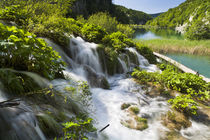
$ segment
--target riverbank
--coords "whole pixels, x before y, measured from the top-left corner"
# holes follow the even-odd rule
[[[140,42],[148,46],[154,51],[160,53],[183,53],[188,54],[205,55],[209,55],[210,53],[210,40],[187,40],[169,39],[153,39],[151,40],[137,40],[135,41]]]
[[[154,55],[159,58],[164,60],[165,61],[166,61],[172,64],[178,68],[182,71],[186,73],[198,74],[197,73],[197,72],[183,65],[172,59],[168,57],[155,52],[154,51]],[[206,76],[200,75],[203,79],[204,80],[207,82],[210,82],[210,79],[205,77]]]

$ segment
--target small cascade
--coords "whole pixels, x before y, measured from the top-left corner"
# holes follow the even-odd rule
[[[123,69],[123,73],[124,73],[128,72],[128,68],[125,62],[126,61],[124,61],[118,57],[118,61],[119,61]]]
[[[160,130],[165,130],[164,126],[160,123],[159,119],[162,113],[166,113],[169,108],[168,107],[167,101],[159,98],[150,98],[144,94],[145,91],[130,78],[126,78],[122,75],[117,75],[110,78],[109,81],[111,86],[111,90],[107,90],[96,88],[90,90],[93,94],[93,98],[94,106],[96,111],[93,115],[94,119],[98,122],[96,125],[97,128],[102,128],[108,124],[111,124],[108,128],[97,137],[98,140],[102,140],[106,139],[113,140],[126,140],[130,139],[137,140],[140,138],[143,140],[156,140],[160,139]],[[120,106],[124,103],[128,103],[132,105],[137,106],[140,110],[139,116],[148,118],[148,128],[143,131],[135,130],[136,129],[131,129],[123,125],[122,122],[131,119],[127,110],[122,110]]]
[[[188,139],[193,140],[209,140],[210,138],[210,127],[207,126],[203,124],[195,122],[196,121],[190,121],[192,122],[192,126],[186,129],[182,129],[181,132],[182,136]]]
[[[94,69],[97,73],[102,73],[102,70],[101,65],[99,61],[99,57],[96,48],[97,48],[97,44],[93,43],[86,42],[80,37],[76,37],[78,38],[71,38],[70,45],[70,47],[72,58],[76,63],[81,64],[85,64],[89,66]]]
[[[148,71],[149,72],[154,72],[158,70],[159,69],[155,66],[157,65],[153,65],[149,64],[148,60],[146,59],[141,55],[137,52],[135,48],[125,48],[128,50],[132,53],[138,57],[139,67],[140,67]]]
[[[38,124],[38,123],[31,109],[22,101],[18,99],[8,100],[3,92],[3,91],[0,90],[0,137],[1,140],[29,140],[27,139],[34,140],[44,140],[46,139],[39,127]]]

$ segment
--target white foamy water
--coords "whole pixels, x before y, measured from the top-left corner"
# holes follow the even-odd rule
[[[167,104],[167,100],[161,97],[152,98],[144,94],[145,92],[140,85],[138,85],[130,78],[126,78],[123,74],[110,77],[108,80],[111,86],[111,90],[107,90],[99,88],[91,88],[92,96],[92,102],[93,106],[91,112],[91,117],[96,121],[95,125],[99,131],[101,129],[108,124],[111,125],[101,133],[98,132],[98,135],[93,134],[93,139],[102,140],[158,140],[162,138],[165,132],[170,131],[162,125],[160,121],[161,115],[165,113],[169,110],[169,105]],[[90,74],[94,73],[98,74],[102,74],[102,67],[99,60],[99,56],[96,50],[97,44],[85,42],[82,38],[78,37],[76,38],[72,37],[70,44],[69,49],[71,53],[71,58],[58,46],[54,45],[54,48],[61,54],[63,60],[67,62],[67,64],[71,66],[64,71],[64,74],[67,79],[72,79],[75,81],[88,81],[88,73]],[[130,118],[125,110],[121,110],[121,105],[124,103],[130,103],[136,106],[140,109],[138,116],[143,117],[148,119],[148,128],[142,131],[131,129],[126,127],[121,124],[121,121],[126,120]],[[205,125],[193,122],[193,124],[191,128],[181,130],[182,136],[188,139],[198,140],[209,140],[209,127]],[[139,66],[149,72],[154,72],[159,69],[154,65],[149,64],[148,60],[141,55],[133,48],[127,48],[130,52],[137,56],[138,60]],[[128,55],[122,54],[118,59],[118,60],[122,67],[124,73],[132,70],[130,59]],[[54,84],[63,85],[62,89],[56,89],[59,90],[63,90],[63,89],[67,83],[60,81],[54,81]]]
[[[4,93],[2,93],[4,92],[0,90],[0,102],[2,102],[6,100],[6,97]],[[1,84],[1,83],[0,82],[0,84]]]
[[[190,121],[192,122],[192,126],[188,128],[184,129],[183,129],[180,131],[182,135],[183,136],[188,139],[193,140],[210,140],[210,127],[207,126],[201,123],[198,123],[194,121]]]
[[[89,66],[94,69],[97,73],[102,73],[102,70],[101,65],[99,61],[99,57],[96,48],[97,48],[97,44],[93,43],[85,42],[81,37],[77,37],[75,38],[71,38],[70,47],[72,57],[75,62],[79,64],[85,64]]]
[[[157,98],[151,98],[143,94],[144,92],[139,85],[138,87],[135,82],[131,78],[126,79],[121,75],[116,76],[108,80],[112,86],[111,90],[106,90],[98,88],[92,89],[91,90],[93,94],[93,101],[95,108],[95,113],[94,117],[98,123],[96,124],[98,129],[102,128],[108,124],[111,125],[101,133],[99,135],[97,139],[101,140],[105,139],[104,135],[111,140],[130,140],[128,139],[139,140],[141,137],[141,140],[155,140],[160,138],[160,134],[159,129],[165,129],[161,124],[159,120],[161,114],[168,111],[168,106],[166,101],[162,101]],[[120,122],[128,117],[125,111],[121,110],[121,105],[124,103],[129,103],[136,104],[140,109],[139,116],[143,117],[144,115],[148,117],[149,128],[143,131],[136,130],[130,129],[122,125]]]

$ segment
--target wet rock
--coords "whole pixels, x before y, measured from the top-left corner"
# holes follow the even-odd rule
[[[123,105],[122,103],[121,109],[122,107],[125,108],[121,110],[124,110],[126,112],[129,119],[123,120],[121,120],[121,124],[131,129],[140,130],[140,131],[144,130],[148,128],[148,123],[146,118],[143,118],[136,115],[139,113],[139,108],[135,106],[131,105],[133,104],[128,104],[124,103]]]
[[[188,140],[182,136],[181,135],[179,132],[175,131],[169,131],[171,132],[167,132],[163,138],[160,139],[163,140]]]
[[[127,109],[127,108],[131,106],[131,104],[127,103],[123,103],[121,106],[121,110]]]
[[[92,88],[93,87],[97,87],[105,89],[109,89],[109,87],[110,87],[108,82],[106,78],[104,78],[106,77],[100,74],[97,74],[92,68],[86,65],[84,65],[84,69],[86,73],[88,81]]]
[[[41,114],[37,114],[36,116],[38,120],[38,125],[39,123],[40,128],[43,132],[48,138],[55,138],[53,137],[58,136],[62,134],[62,126],[51,116],[47,114],[39,113]]]
[[[0,108],[0,139],[3,140],[30,140],[44,140],[45,138],[38,126],[36,118],[33,113],[31,109],[22,102],[19,102],[19,105],[17,105],[10,107],[6,107]]]
[[[183,114],[174,110],[172,111],[168,111],[166,115],[162,117],[163,125],[164,125],[171,130],[181,130],[183,128],[187,128],[191,126],[192,124],[187,117]]]
[[[142,131],[148,128],[147,119],[136,116],[135,117],[128,120],[121,121],[121,124],[125,126],[125,127],[129,127],[128,128]]]

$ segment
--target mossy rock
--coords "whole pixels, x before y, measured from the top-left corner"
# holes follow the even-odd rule
[[[126,127],[128,128],[142,131],[148,128],[148,126],[147,119],[142,118],[137,116],[135,116],[135,119],[128,119],[130,120],[121,121],[121,124]]]
[[[36,116],[38,120],[38,125],[39,123],[40,128],[45,135],[45,136],[49,138],[53,138],[57,136],[61,135],[62,131],[62,126],[57,122],[56,121],[54,118],[47,114],[39,113],[41,114],[37,114]]]
[[[137,128],[137,130],[141,130],[141,131],[148,128],[148,124],[147,119],[139,117],[136,117],[135,119],[137,122],[136,130]]]
[[[131,106],[131,104],[127,103],[123,103],[121,106],[121,110],[127,109],[127,108]]]
[[[140,110],[139,109],[138,107],[133,107],[133,106],[129,108],[129,112],[130,111],[135,114],[138,114]]]
[[[164,138],[161,138],[161,140],[188,140],[182,136],[181,135],[179,132],[175,131],[169,131],[171,132],[167,132]]]
[[[192,124],[187,117],[183,114],[177,111],[173,110],[174,111],[168,111],[166,115],[162,117],[163,123],[162,121],[163,125],[164,125],[171,130],[181,130],[183,128],[187,128],[191,126]]]

